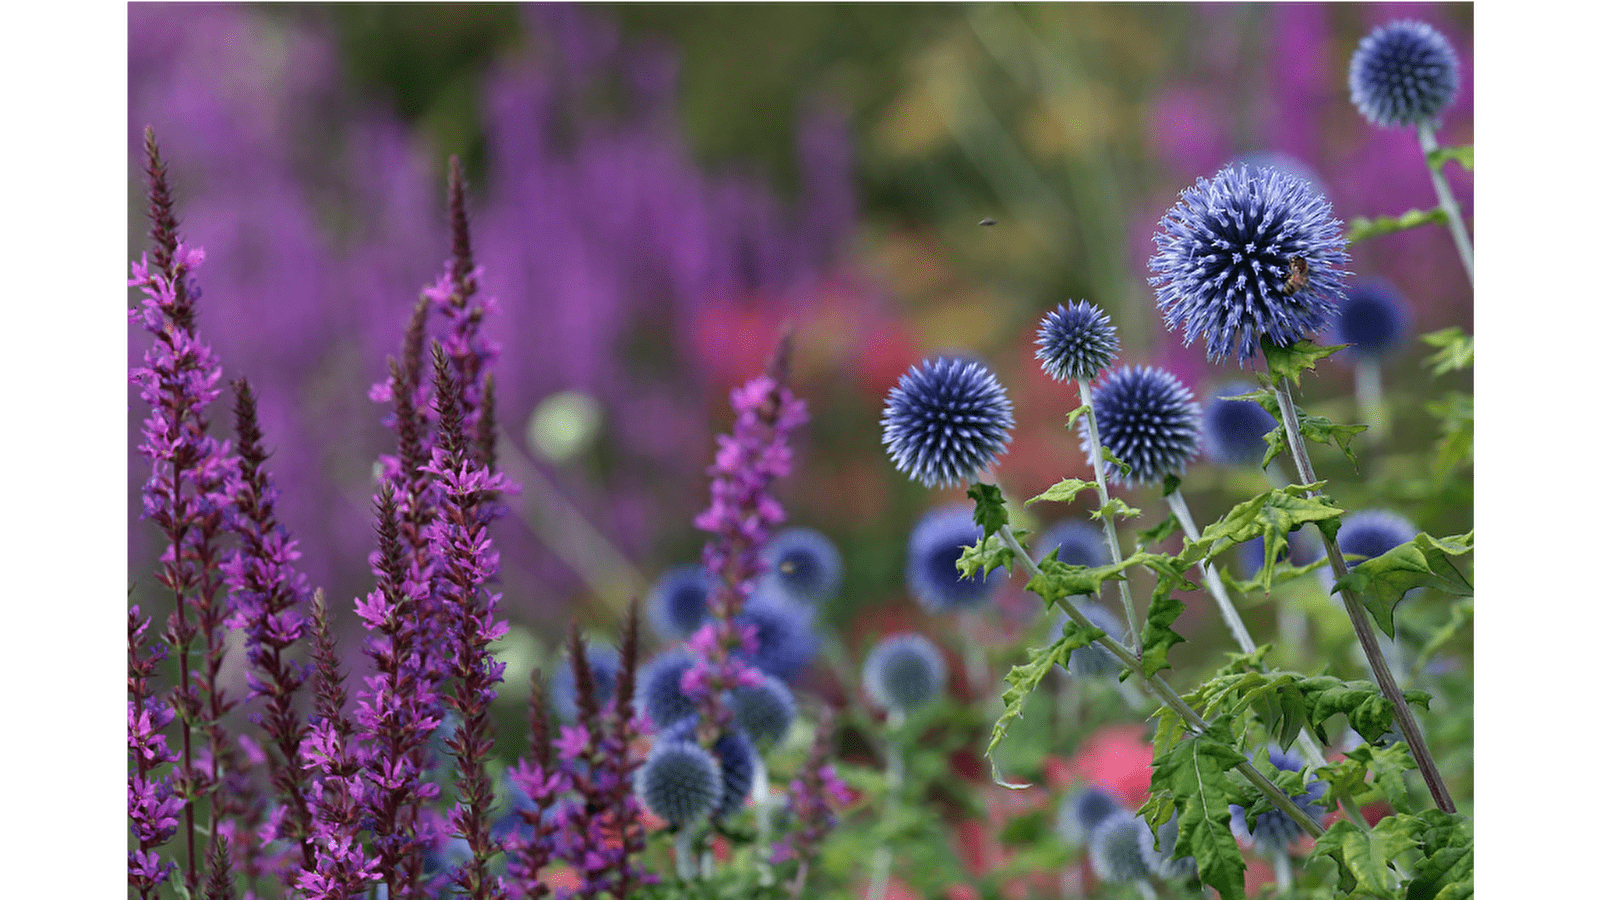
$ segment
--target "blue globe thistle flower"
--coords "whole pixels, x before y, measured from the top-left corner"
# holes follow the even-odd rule
[[[1081,520],[1063,520],[1048,527],[1034,542],[1033,552],[1037,560],[1043,560],[1052,550],[1056,550],[1058,561],[1071,565],[1098,566],[1110,564],[1110,559],[1103,532],[1100,528]]]
[[[620,656],[614,648],[604,645],[591,645],[585,644],[585,658],[591,673],[596,694],[595,699],[597,708],[603,706],[614,694],[620,663]],[[552,676],[550,689],[552,704],[561,722],[573,722],[577,720],[579,712],[577,705],[575,678],[569,657],[563,655]]]
[[[1347,351],[1356,356],[1375,359],[1387,355],[1400,344],[1408,325],[1409,315],[1398,289],[1386,280],[1374,278],[1356,282],[1351,287],[1348,297],[1341,303],[1338,316],[1333,323],[1333,339],[1335,343],[1352,345]]]
[[[1230,383],[1217,390],[1202,413],[1203,449],[1210,458],[1220,463],[1239,466],[1258,465],[1266,449],[1265,436],[1278,426],[1271,413],[1254,401],[1221,399],[1227,397],[1251,393],[1257,389],[1255,385],[1243,381]]]
[[[1110,652],[1095,644],[1071,650],[1066,668],[1067,672],[1076,677],[1089,678],[1115,676],[1121,673],[1124,667]],[[1115,640],[1125,641],[1127,634],[1126,622],[1118,615],[1096,604],[1082,604],[1079,608],[1093,624]],[[1057,619],[1056,627],[1058,634],[1064,627],[1069,618],[1063,612]]]
[[[766,676],[759,687],[736,687],[730,696],[735,722],[754,742],[769,741],[775,744],[784,740],[796,716],[797,706],[793,694],[782,680]]]
[[[635,777],[635,793],[650,811],[678,830],[708,815],[721,803],[724,789],[720,765],[713,755],[693,741],[658,739]]]
[[[1234,829],[1237,834],[1242,825],[1247,831],[1252,840],[1270,852],[1282,852],[1305,831],[1285,813],[1274,807],[1258,815],[1253,829],[1249,829],[1241,808],[1230,806],[1234,811]],[[1314,820],[1320,818],[1321,811],[1312,809],[1327,791],[1327,784],[1313,777],[1307,784],[1307,793],[1291,796],[1291,801]],[[1300,771],[1305,765],[1296,755],[1269,748],[1269,763],[1280,771]]]
[[[1215,362],[1235,355],[1240,364],[1253,357],[1263,338],[1285,347],[1324,328],[1342,296],[1346,242],[1329,201],[1305,180],[1276,169],[1251,170],[1238,165],[1222,169],[1211,179],[1200,178],[1164,216],[1153,239],[1158,249],[1149,262],[1158,305],[1169,330],[1183,324],[1185,347],[1198,337],[1205,339],[1208,360]]]
[[[710,813],[711,817],[721,819],[737,813],[750,793],[754,780],[756,751],[747,736],[737,731],[723,733],[713,744],[710,751],[716,761],[721,780],[721,790],[717,803]],[[698,724],[698,716],[680,721],[662,732],[657,742],[675,742],[696,743],[695,730]]]
[[[910,712],[930,702],[944,690],[946,669],[942,655],[931,641],[919,634],[905,633],[884,638],[869,653],[863,666],[863,685],[868,698],[884,709]]]
[[[1337,538],[1341,552],[1348,557],[1358,555],[1363,558],[1370,558],[1381,555],[1399,545],[1413,540],[1419,532],[1416,526],[1403,516],[1388,510],[1372,509],[1349,513],[1343,517]]]
[[[685,718],[696,714],[696,704],[681,688],[682,677],[696,661],[688,649],[678,648],[660,654],[640,668],[636,685],[636,702],[648,716],[656,729],[660,731]]]
[[[1089,859],[1095,875],[1102,881],[1109,883],[1122,883],[1147,878],[1150,872],[1144,858],[1153,846],[1153,835],[1144,820],[1131,812],[1119,811],[1107,817],[1092,833],[1089,843]]]
[[[1170,474],[1182,474],[1188,461],[1199,451],[1201,411],[1188,388],[1166,370],[1144,366],[1122,368],[1110,373],[1092,393],[1093,413],[1102,445],[1131,468],[1127,479],[1141,483],[1158,482]],[[1080,421],[1081,446],[1092,464],[1094,451],[1089,439],[1086,418]],[[1113,483],[1125,479],[1118,467],[1108,467],[1107,478]]]
[[[843,577],[842,557],[838,549],[827,536],[811,528],[788,528],[774,535],[762,549],[761,557],[769,568],[762,577],[764,586],[782,591],[794,600],[814,604],[831,598],[838,589]]]
[[[985,365],[942,357],[907,371],[888,395],[881,421],[884,442],[895,468],[927,487],[963,484],[972,480],[1005,452],[1013,425],[1012,405],[1000,383]]]
[[[988,601],[999,585],[1001,578],[990,579],[989,575],[965,578],[956,567],[966,546],[976,546],[982,539],[982,532],[974,522],[970,510],[962,503],[931,509],[913,528],[909,539],[906,578],[910,594],[923,608],[936,613],[979,606]]]
[[[1116,355],[1121,345],[1109,318],[1100,308],[1083,300],[1069,306],[1059,305],[1042,319],[1037,334],[1037,349],[1035,354],[1045,372],[1057,380],[1093,379]]]
[[[1058,810],[1056,825],[1056,832],[1069,847],[1083,846],[1098,827],[1116,813],[1126,811],[1120,801],[1108,791],[1098,786],[1091,785],[1077,789],[1065,796]]]
[[[787,679],[809,662],[818,650],[819,641],[812,624],[812,608],[788,599],[784,595],[769,591],[757,591],[748,598],[735,621],[755,626],[757,646],[753,656],[736,650],[736,654],[766,674],[781,679]]]
[[[1174,859],[1174,847],[1179,833],[1176,809],[1171,817],[1156,830],[1155,839],[1144,853],[1144,861],[1151,874],[1168,881],[1186,881],[1197,876],[1197,865],[1194,856],[1189,856],[1178,859]]]
[[[1374,124],[1386,128],[1420,125],[1434,121],[1455,99],[1460,83],[1459,61],[1453,47],[1438,31],[1423,22],[1406,20],[1393,22],[1375,29],[1362,39],[1351,59],[1348,80],[1352,102],[1364,117]]]
[[[646,598],[645,605],[651,627],[662,638],[673,641],[684,640],[698,629],[708,615],[708,599],[715,585],[715,579],[700,564],[681,564],[666,570],[652,586]]]

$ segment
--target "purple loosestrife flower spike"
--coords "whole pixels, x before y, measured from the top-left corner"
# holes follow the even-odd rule
[[[1255,392],[1255,386],[1243,381],[1230,383],[1217,390],[1204,408],[1201,419],[1203,438],[1201,446],[1207,456],[1222,464],[1240,466],[1259,465],[1266,449],[1265,436],[1278,425],[1272,415],[1254,401],[1223,399]]]
[[[799,864],[792,896],[801,896],[806,870],[818,852],[821,842],[837,822],[835,811],[852,800],[848,790],[838,779],[830,760],[833,734],[833,714],[830,707],[824,707],[817,724],[816,735],[806,760],[788,787],[788,803],[792,815],[788,832],[774,845],[771,860],[775,864],[795,859]]]
[[[1456,98],[1460,81],[1459,62],[1453,47],[1436,29],[1421,21],[1401,20],[1379,27],[1363,37],[1351,59],[1348,78],[1351,101],[1368,121],[1385,128],[1413,126],[1433,122]]]
[[[255,397],[247,380],[234,383],[240,478],[232,497],[238,514],[235,529],[242,545],[221,567],[233,596],[235,626],[244,629],[250,699],[264,698],[267,704],[260,721],[270,743],[267,758],[270,781],[286,811],[275,836],[300,845],[302,867],[312,862],[305,776],[298,757],[304,722],[295,707],[295,697],[309,675],[305,666],[290,659],[288,651],[305,637],[309,586],[293,564],[300,555],[293,540],[275,517],[277,493],[263,467],[267,457],[257,420]]]
[[[591,680],[591,691],[596,707],[602,706],[612,698],[615,692],[621,662],[619,653],[613,648],[601,646],[586,646],[586,664]],[[565,722],[583,721],[578,705],[574,669],[570,664],[557,668],[551,684],[551,702],[559,720]]]
[[[156,889],[169,878],[174,863],[162,862],[155,848],[169,841],[176,833],[183,801],[174,795],[170,781],[156,773],[159,768],[174,762],[180,757],[168,747],[162,731],[175,717],[172,708],[155,696],[153,680],[166,656],[160,644],[145,653],[145,637],[150,621],[135,604],[128,611],[128,750],[131,766],[128,778],[128,818],[138,849],[128,851],[128,884],[145,899],[155,896]]]
[[[1131,467],[1126,479],[1147,484],[1183,472],[1188,461],[1198,452],[1200,439],[1200,410],[1188,388],[1166,370],[1142,366],[1121,368],[1108,375],[1092,393],[1093,412],[1103,447]],[[1090,444],[1087,428],[1080,424],[1080,437],[1086,457],[1096,451]],[[1111,467],[1107,480],[1114,482],[1124,480],[1120,468]]]
[[[1059,305],[1043,318],[1038,329],[1035,354],[1045,372],[1057,380],[1091,380],[1115,358],[1120,348],[1119,340],[1108,316],[1098,307],[1086,301],[1079,301],[1069,306]]]
[[[555,764],[550,729],[551,724],[538,668],[530,674],[529,715],[530,754],[507,772],[511,783],[528,797],[528,804],[515,810],[525,828],[506,837],[507,871],[514,897],[539,898],[551,895],[550,889],[539,880],[539,874],[555,856],[555,836],[560,827],[550,814],[559,799],[571,786],[569,773]]]
[[[1204,338],[1208,360],[1215,362],[1234,355],[1241,365],[1255,355],[1259,341],[1266,340],[1288,347],[1324,327],[1343,295],[1344,264],[1348,261],[1340,220],[1333,218],[1331,204],[1304,179],[1273,169],[1252,170],[1233,165],[1183,191],[1177,204],[1166,212],[1154,237],[1157,251],[1149,262],[1157,304],[1169,329],[1184,328],[1183,345]]]
[[[927,487],[957,485],[970,482],[1006,451],[1014,421],[1011,402],[996,377],[983,364],[942,357],[932,361],[924,360],[921,368],[913,366],[890,392],[880,422],[887,451],[896,469]]]
[[[185,886],[192,894],[199,892],[201,849],[196,845],[195,800],[219,782],[232,755],[219,721],[231,707],[217,684],[225,647],[221,633],[229,611],[221,596],[220,545],[230,510],[229,492],[237,478],[237,462],[226,444],[210,437],[206,407],[219,396],[220,363],[195,330],[197,289],[190,277],[204,260],[204,252],[181,243],[165,170],[152,130],[145,133],[153,250],[133,266],[129,285],[140,288],[145,297],[129,316],[155,339],[144,355],[144,366],[131,370],[130,379],[151,411],[142,424],[140,451],[151,462],[151,473],[143,488],[144,517],[154,521],[168,542],[156,581],[173,594],[173,608],[164,637],[177,659],[179,674],[171,703],[182,724],[180,767],[172,786],[186,802],[183,811],[186,855]],[[197,765],[192,733],[197,726],[203,730],[211,763],[207,769]],[[191,671],[191,649],[197,637],[201,640],[198,671]],[[228,812],[228,798],[212,805],[213,833],[218,812]]]
[[[933,701],[943,692],[946,678],[946,669],[943,658],[936,646],[923,635],[907,633],[884,638],[870,651],[863,666],[863,686],[868,697],[879,707],[904,713],[912,712]]]

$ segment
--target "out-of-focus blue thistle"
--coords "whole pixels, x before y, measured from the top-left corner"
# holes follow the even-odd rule
[[[1155,839],[1143,853],[1145,864],[1152,874],[1160,878],[1171,881],[1186,881],[1197,876],[1197,865],[1193,855],[1175,860],[1173,850],[1179,832],[1176,810],[1171,817],[1156,830]]]
[[[1069,655],[1066,669],[1072,676],[1092,678],[1118,675],[1125,667],[1110,652],[1095,644],[1084,647],[1075,648]],[[1100,606],[1086,603],[1081,605],[1080,609],[1092,624],[1117,641],[1126,641],[1127,624],[1120,617]],[[1056,629],[1059,634],[1069,619],[1064,613],[1057,618]]]
[[[710,812],[711,817],[721,819],[737,813],[750,793],[754,779],[756,752],[749,738],[739,731],[723,732],[711,746],[710,751],[717,764],[721,782],[721,789],[717,803]],[[665,743],[694,742],[699,719],[695,716],[680,721],[661,733],[658,741]]]
[[[1229,383],[1217,390],[1204,408],[1201,421],[1203,435],[1202,448],[1208,457],[1220,463],[1239,466],[1259,465],[1266,448],[1264,437],[1278,425],[1271,414],[1254,401],[1221,399],[1226,397],[1252,393],[1257,387],[1241,381]]]
[[[658,740],[637,773],[635,784],[636,794],[652,812],[678,830],[709,815],[722,799],[723,786],[720,766],[711,753],[690,740]]]
[[[1144,820],[1131,812],[1123,810],[1112,813],[1095,828],[1089,840],[1089,859],[1095,875],[1102,881],[1110,883],[1123,883],[1147,877],[1151,873],[1145,861],[1145,855],[1153,845],[1153,836]]]
[[[1103,788],[1095,785],[1088,785],[1074,790],[1064,797],[1058,811],[1056,822],[1056,832],[1068,846],[1077,847],[1084,845],[1100,824],[1116,813],[1124,811],[1124,807],[1115,796]]]
[[[769,741],[775,744],[784,740],[796,716],[797,708],[792,692],[782,680],[768,676],[758,687],[740,687],[733,690],[731,698],[735,723],[755,742]]]
[[[681,685],[683,676],[695,663],[693,655],[682,647],[661,653],[641,668],[636,689],[637,701],[648,716],[658,732],[686,717],[694,715],[696,711],[695,701],[683,691]]]
[[[1103,533],[1100,529],[1082,520],[1063,520],[1052,525],[1043,531],[1033,544],[1033,551],[1037,559],[1042,560],[1053,550],[1057,551],[1057,560],[1070,565],[1098,566],[1110,564],[1110,560]]]
[[[1233,829],[1236,834],[1246,831],[1255,842],[1268,852],[1281,853],[1303,833],[1303,829],[1281,810],[1272,808],[1258,815],[1253,829],[1249,829],[1242,808],[1230,804],[1233,815]],[[1321,810],[1312,809],[1327,791],[1327,784],[1313,777],[1307,784],[1307,793],[1292,795],[1291,800],[1313,820],[1321,818]],[[1269,750],[1269,763],[1280,771],[1300,771],[1305,765],[1295,754],[1282,752],[1274,748]]]
[[[1409,317],[1403,298],[1396,287],[1385,279],[1371,278],[1358,281],[1352,285],[1348,295],[1340,305],[1338,317],[1334,320],[1332,335],[1335,343],[1352,345],[1347,351],[1359,357],[1376,359],[1387,355],[1399,345],[1407,329]]]
[[[890,392],[882,416],[883,440],[895,468],[927,487],[958,485],[971,481],[1005,452],[1014,422],[1011,403],[1000,383],[985,365],[942,357],[911,368]]]
[[[944,690],[946,669],[942,655],[932,642],[922,635],[908,633],[888,637],[879,642],[867,656],[863,669],[863,685],[868,698],[882,708],[908,713],[930,702]]]
[[[1434,120],[1455,99],[1460,83],[1459,61],[1453,47],[1436,29],[1421,21],[1401,20],[1376,28],[1362,39],[1351,59],[1348,80],[1352,102],[1364,117],[1375,125],[1388,128],[1420,125]]]
[[[748,662],[767,675],[787,680],[816,655],[819,643],[812,621],[813,610],[772,591],[757,591],[747,601],[734,623],[751,625],[755,628],[756,646],[754,652],[747,655],[741,650],[734,650],[734,656],[746,658]]]
[[[989,576],[963,577],[957,567],[965,546],[976,546],[983,537],[966,506],[957,504],[931,510],[914,526],[909,539],[906,579],[911,596],[924,608],[934,613],[976,607],[986,602],[998,586],[1000,579],[989,580]]]
[[[1255,355],[1258,343],[1265,338],[1285,347],[1323,328],[1343,295],[1344,264],[1348,261],[1340,220],[1333,218],[1331,203],[1306,180],[1275,169],[1252,169],[1234,164],[1184,190],[1178,201],[1163,217],[1154,238],[1158,250],[1149,262],[1158,305],[1170,330],[1183,325],[1185,347],[1198,337],[1205,340],[1208,360],[1215,362],[1234,355],[1241,365]]]
[[[1115,327],[1111,325],[1109,317],[1098,307],[1086,301],[1079,301],[1069,306],[1059,305],[1042,319],[1037,334],[1037,349],[1035,354],[1045,372],[1057,380],[1092,379],[1116,356],[1120,346]]]
[[[618,672],[620,668],[620,656],[614,648],[602,645],[587,645],[584,654],[593,678],[596,706],[603,706],[614,694]],[[551,680],[551,703],[562,722],[577,722],[579,717],[576,695],[575,677],[572,670],[570,658],[563,657],[562,663],[558,664]]]
[[[769,566],[762,580],[767,586],[778,589],[794,600],[814,604],[827,600],[837,591],[843,577],[843,563],[839,550],[827,536],[811,528],[789,528],[773,536],[762,551],[762,558]]]
[[[1201,413],[1189,389],[1167,370],[1144,366],[1120,368],[1108,375],[1092,393],[1092,407],[1102,445],[1131,468],[1126,478],[1139,483],[1157,482],[1170,474],[1182,474],[1188,461],[1199,451]],[[1086,418],[1080,421],[1081,446],[1089,459],[1096,452],[1089,439]],[[1124,480],[1121,469],[1108,466],[1107,479],[1112,482]]]
[[[708,599],[715,583],[709,573],[699,564],[681,564],[668,569],[653,583],[646,600],[646,607],[652,629],[662,638],[676,641],[685,639],[701,626],[708,614]]]
[[[1378,556],[1399,545],[1413,540],[1418,534],[1418,528],[1403,516],[1388,510],[1372,509],[1353,512],[1343,517],[1338,534],[1338,542],[1341,552],[1348,557],[1355,555],[1366,559]]]

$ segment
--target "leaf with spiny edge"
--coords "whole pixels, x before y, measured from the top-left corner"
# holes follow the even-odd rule
[[[1109,514],[1127,519],[1137,518],[1142,515],[1142,510],[1128,506],[1121,498],[1111,497],[1105,506],[1089,511],[1090,519],[1102,520]]]
[[[1406,900],[1464,900],[1474,894],[1474,856],[1472,819],[1459,813],[1452,814],[1436,809],[1425,809],[1415,816],[1423,826],[1414,832],[1418,835],[1422,860],[1415,868],[1412,879],[1407,886]]]
[[[1440,349],[1425,360],[1426,364],[1432,367],[1432,374],[1437,376],[1469,367],[1474,364],[1474,336],[1466,335],[1460,326],[1450,326],[1440,330],[1421,335],[1420,338],[1424,343]]]
[[[1013,667],[1005,677],[1006,687],[1002,694],[1003,712],[994,725],[985,755],[990,759],[992,777],[995,783],[1012,790],[1025,789],[1031,785],[1010,783],[1002,776],[993,753],[1006,735],[1012,721],[1020,716],[1025,701],[1049,672],[1057,665],[1064,667],[1072,650],[1086,646],[1105,633],[1097,629],[1084,630],[1069,618],[1062,637],[1043,649],[1029,648],[1027,662]]]
[[[1073,501],[1077,494],[1088,488],[1096,487],[1094,482],[1072,478],[1068,478],[1057,483],[1043,492],[1031,498],[1024,502],[1024,507],[1028,507],[1037,502],[1042,501],[1069,503]]]
[[[980,528],[986,537],[992,535],[1009,522],[1004,500],[1000,488],[996,485],[979,482],[974,482],[967,490],[967,496],[975,501],[973,520]]]
[[[957,563],[957,568],[963,578],[975,579],[986,576],[996,568],[1005,567],[1009,573],[1014,562],[1014,551],[996,535],[989,535],[973,546],[965,547]],[[1015,534],[1019,539],[1027,535],[1027,531],[1020,531]]]
[[[1458,596],[1471,596],[1474,587],[1449,559],[1453,556],[1460,556],[1473,551],[1473,531],[1465,534],[1436,539],[1425,533],[1378,556],[1359,563],[1335,583],[1335,590],[1349,589],[1355,592],[1387,636],[1394,638],[1394,610],[1407,592],[1419,587],[1427,587]]]
[[[1067,414],[1066,421],[1066,426],[1069,430],[1073,428],[1078,418],[1083,415],[1089,412],[1091,408],[1087,403],[1072,410]]]
[[[1329,796],[1348,796],[1359,799],[1364,793],[1375,791],[1400,813],[1413,812],[1408,788],[1405,782],[1405,772],[1417,769],[1417,765],[1406,744],[1402,741],[1380,746],[1364,743],[1347,751],[1342,759],[1316,769],[1316,773],[1328,786]]]
[[[1442,208],[1436,207],[1428,210],[1412,209],[1398,217],[1378,216],[1373,218],[1357,217],[1351,220],[1347,233],[1347,239],[1351,244],[1375,237],[1423,226],[1430,223],[1447,224],[1447,218]]]
[[[1104,581],[1125,579],[1124,570],[1140,563],[1146,554],[1135,554],[1119,563],[1093,567],[1063,563],[1056,558],[1059,550],[1053,550],[1039,564],[1040,574],[1033,576],[1026,585],[1027,590],[1039,596],[1048,606],[1063,598],[1082,595],[1094,596],[1098,594]]]
[[[1101,449],[1102,458],[1108,463],[1117,468],[1120,472],[1122,477],[1126,478],[1131,472],[1132,468],[1131,464],[1125,463],[1117,457],[1106,447],[1102,444]]]
[[[1221,720],[1210,725],[1205,732],[1181,741],[1153,761],[1149,798],[1140,810],[1153,829],[1165,822],[1175,807],[1178,812],[1178,835],[1171,850],[1176,859],[1191,855],[1195,859],[1201,881],[1217,890],[1222,900],[1244,900],[1244,858],[1230,828],[1231,814],[1229,803],[1246,799],[1226,774],[1247,759],[1231,747],[1231,724]]]
[[[1180,531],[1181,527],[1174,513],[1170,513],[1157,524],[1149,529],[1136,532],[1135,537],[1136,545],[1142,548],[1155,544]]]
[[[1315,371],[1315,363],[1350,345],[1321,345],[1308,338],[1287,347],[1276,346],[1269,340],[1261,341],[1261,348],[1268,365],[1268,376],[1271,384],[1277,384],[1280,379],[1287,378],[1294,387],[1300,387],[1300,375],[1306,371]]]
[[[1310,485],[1294,485],[1270,490],[1237,504],[1219,520],[1207,526],[1202,532],[1198,541],[1187,542],[1175,562],[1185,568],[1197,564],[1202,560],[1211,561],[1230,547],[1259,537],[1263,539],[1264,560],[1276,560],[1287,548],[1288,534],[1308,523],[1315,523],[1335,518],[1344,512],[1324,495],[1310,496],[1326,483],[1320,481]],[[1274,567],[1264,565],[1262,577],[1263,590],[1270,592]]]
[[[1310,858],[1326,857],[1337,865],[1339,873],[1339,888],[1342,893],[1387,900],[1401,900],[1397,888],[1391,886],[1390,862],[1402,854],[1415,849],[1419,842],[1410,823],[1399,816],[1390,816],[1369,830],[1360,829],[1350,820],[1337,820],[1316,841],[1316,846]]]
[[[1140,637],[1142,667],[1147,678],[1170,667],[1167,659],[1169,648],[1186,640],[1171,627],[1186,609],[1185,605],[1173,595],[1174,591],[1186,585],[1186,590],[1198,587],[1184,579],[1173,568],[1158,573],[1158,586],[1147,609]]]
[[[1449,161],[1456,161],[1465,171],[1473,171],[1474,161],[1474,145],[1469,144],[1450,147],[1438,147],[1428,153],[1427,158],[1428,166],[1437,171],[1441,171],[1445,163]]]
[[[1236,659],[1185,696],[1203,717],[1217,714],[1240,719],[1248,714],[1258,717],[1280,741],[1297,733],[1302,726],[1310,729],[1325,745],[1330,742],[1324,726],[1335,715],[1344,714],[1354,730],[1369,742],[1375,742],[1393,727],[1394,706],[1371,681],[1345,681],[1329,675],[1308,676],[1297,672],[1277,670],[1239,669],[1257,656]],[[1406,700],[1426,707],[1431,698],[1425,691],[1405,691]]]

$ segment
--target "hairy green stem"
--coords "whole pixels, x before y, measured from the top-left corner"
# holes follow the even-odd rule
[[[1087,378],[1078,378],[1077,383],[1086,421],[1098,497],[1102,511],[1108,505],[1109,499],[1103,454],[1092,404],[1091,390]],[[1125,580],[1119,580],[1118,584],[1131,639],[1137,636],[1141,630],[1133,603],[1131,589]],[[1101,520],[1109,553],[1113,564],[1121,564],[1122,558],[1114,521],[1114,515],[1108,512],[1101,516]],[[1135,640],[1135,656],[1142,661],[1142,645]]]
[[[1223,586],[1214,568],[1209,562],[1202,560],[1200,565],[1204,582],[1216,603],[1221,614],[1236,642],[1246,654],[1255,653],[1257,646]],[[1176,488],[1167,496],[1168,504],[1190,542],[1198,542],[1200,534],[1180,489]]]
[[[1433,123],[1424,123],[1418,126],[1418,139],[1425,156],[1432,183],[1446,217],[1448,227],[1464,266],[1470,283],[1474,282],[1474,251],[1458,205],[1440,167],[1435,167],[1430,158],[1438,147]]]
[[[1444,812],[1454,813],[1456,809],[1419,726],[1390,670],[1365,609],[1351,590],[1345,587],[1340,594],[1362,649],[1381,691],[1394,707],[1396,722],[1418,765],[1419,770],[1437,806]],[[1286,376],[1274,385],[1289,448],[1303,484],[1311,484],[1317,480],[1303,439]],[[1319,529],[1335,579],[1343,578],[1349,571],[1338,544]]]
[[[1159,675],[1145,675],[1141,662],[1130,649],[1103,632],[1096,641],[1115,657],[1166,705],[1177,713],[1195,734],[1203,733],[1209,724]],[[1251,784],[1263,792],[1272,803],[1309,834],[1320,836],[1325,830],[1275,785],[1248,762],[1241,762],[1236,768]],[[998,533],[1017,561],[1035,578],[1043,573],[1017,540],[1009,525],[1002,525]],[[1055,601],[1080,628],[1099,630],[1067,597]]]
[[[896,708],[888,712],[886,743],[886,795],[884,819],[892,822],[897,816],[905,778],[905,764],[900,732],[905,720],[904,711]],[[878,846],[874,852],[872,879],[869,886],[868,900],[882,900],[886,896],[887,884],[892,861],[892,850],[886,840]]]

